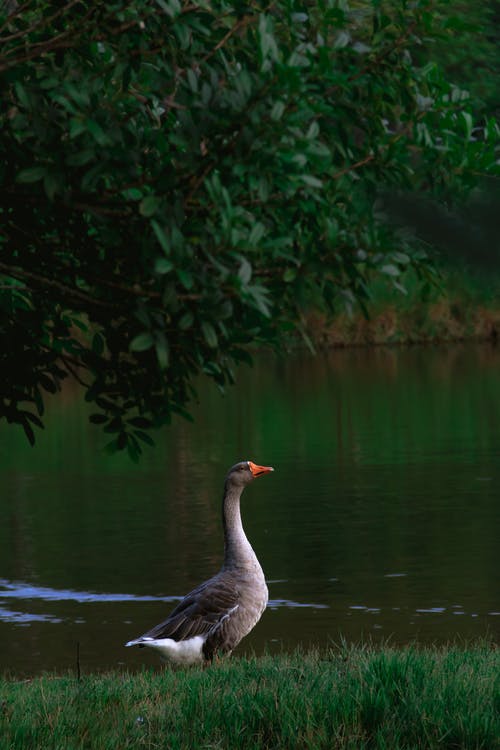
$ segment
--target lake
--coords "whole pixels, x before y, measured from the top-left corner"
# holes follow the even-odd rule
[[[483,637],[500,640],[499,490],[500,472],[500,350],[497,346],[453,346],[437,348],[346,350],[313,357],[302,352],[283,359],[258,354],[254,367],[240,370],[237,384],[222,397],[212,383],[200,380],[193,424],[180,419],[156,435],[157,448],[148,449],[138,467],[122,455],[111,457],[104,452],[105,435],[87,423],[88,407],[72,385],[48,405],[46,427],[32,450],[17,427],[0,427],[0,671],[20,675],[75,668],[77,643],[82,672],[113,667],[136,669],[158,663],[154,654],[122,645],[162,620],[182,595],[218,570],[222,557],[220,502],[225,471],[240,458],[275,466],[275,473],[259,479],[243,493],[242,512],[246,532],[262,564],[269,584],[270,605],[259,624],[237,649],[239,654],[352,641],[389,639],[394,643],[439,643]]]

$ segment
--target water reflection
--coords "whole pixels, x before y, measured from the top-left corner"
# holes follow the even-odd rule
[[[179,421],[158,436],[158,446],[136,467],[121,455],[111,459],[103,452],[103,435],[86,425],[86,407],[71,388],[48,409],[48,424],[34,451],[11,426],[0,429],[0,668],[26,672],[71,666],[77,640],[87,669],[120,664],[140,668],[145,655],[124,653],[122,643],[162,620],[180,597],[218,569],[223,554],[219,506],[225,470],[239,459],[249,458],[276,466],[275,475],[245,491],[242,510],[246,530],[269,578],[270,608],[238,652],[327,643],[340,638],[391,637],[397,642],[432,641],[499,635],[498,498],[500,427],[499,350],[487,346],[428,349],[337,352],[327,357],[259,358],[254,369],[241,371],[237,386],[223,398],[209,384],[201,383],[194,424]]]
[[[31,600],[40,600],[48,602],[57,602],[72,601],[80,603],[145,602],[167,602],[173,605],[182,599],[182,596],[164,596],[138,595],[123,593],[102,593],[82,591],[62,590],[35,586],[21,582],[11,582],[0,578],[0,601],[7,599],[19,599],[27,602]],[[60,622],[61,618],[53,618],[49,615],[34,615],[27,613],[10,612],[0,608],[0,621],[20,621],[22,618],[25,623],[29,620]],[[272,609],[283,607],[291,608],[300,607],[307,607],[315,609],[325,609],[328,605],[293,601],[285,599],[269,599],[268,606]]]
[[[126,593],[101,593],[85,591],[63,590],[35,586],[22,582],[12,582],[5,579],[0,579],[0,603],[5,604],[7,599],[18,599],[27,606],[35,600],[57,603],[71,601],[79,603],[103,605],[124,602],[138,603],[147,602],[160,602],[169,603],[172,607],[183,597],[179,596],[166,596],[138,595]],[[40,622],[61,623],[64,618],[46,613],[38,614],[27,612],[12,611],[0,606],[0,621],[17,623]],[[275,610],[281,608],[307,608],[315,610],[323,610],[331,608],[328,604],[295,601],[281,598],[270,598],[268,604],[269,610]],[[463,610],[463,605],[454,604],[449,607],[439,606],[415,608],[414,614],[441,614],[449,610],[451,614],[478,617],[478,613],[468,613]],[[359,604],[348,604],[346,609],[367,614],[381,614],[383,608]],[[274,583],[287,583],[281,579],[280,581],[267,581],[271,589]],[[490,616],[499,616],[500,612],[491,612],[485,613]],[[77,617],[74,622],[85,622],[83,618]],[[393,611],[401,611],[401,607],[392,607]],[[395,577],[390,574],[384,577]]]
[[[9,610],[3,607],[0,607],[0,621],[9,622],[19,624],[26,624],[36,622],[44,622],[61,623],[63,619],[47,614],[38,614],[27,612],[21,612]]]
[[[161,596],[141,595],[114,593],[102,593],[82,591],[65,590],[61,590],[44,587],[39,587],[21,582],[10,582],[4,579],[0,579],[0,600],[8,598],[13,598],[26,600],[39,599],[46,601],[66,601],[70,600],[78,602],[95,602],[152,601],[175,602],[179,601],[182,597],[174,596]]]

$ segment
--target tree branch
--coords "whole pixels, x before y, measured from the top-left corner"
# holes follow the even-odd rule
[[[66,12],[71,9],[71,7],[81,1],[79,0],[72,0],[70,2],[51,16],[47,17],[42,17],[36,22],[29,27],[4,37],[0,37],[0,44],[8,42],[20,37],[26,38],[26,35],[40,27],[44,28]],[[31,4],[27,2],[13,14],[10,15],[8,20],[19,15],[21,9],[26,9]]]
[[[31,0],[28,1],[19,6],[12,12],[8,15],[5,21],[0,28],[0,32],[10,24],[16,18],[28,8],[31,3]]]
[[[68,286],[61,282],[54,279],[50,279],[35,273],[14,267],[0,261],[0,271],[10,277],[27,282],[32,281],[41,286],[59,290],[64,294],[77,299],[82,302],[95,306],[107,309],[115,309],[116,305],[103,300],[96,299],[81,291]]]
[[[201,59],[201,63],[205,63],[215,55],[218,50],[222,48],[229,39],[238,31],[246,26],[256,22],[257,18],[254,16],[245,16],[237,22],[234,25],[225,35],[215,46],[214,48]]]
[[[393,44],[374,58],[357,72],[353,75],[347,78],[347,83],[353,83],[361,77],[375,65],[377,65],[386,57],[401,46],[406,41],[416,28],[416,20],[409,25],[404,34],[400,35]],[[342,84],[335,84],[324,91],[324,96],[329,96],[337,91],[341,88]]]
[[[76,381],[83,387],[87,389],[90,387],[90,384],[85,382],[78,374],[77,369],[80,368],[87,369],[82,364],[65,354],[60,354],[59,357],[67,369]],[[72,365],[76,365],[76,369],[72,366]],[[71,360],[72,364],[69,364]]]

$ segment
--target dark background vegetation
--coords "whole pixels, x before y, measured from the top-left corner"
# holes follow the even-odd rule
[[[111,435],[110,450],[125,449],[137,460],[143,443],[151,443],[149,428],[167,423],[174,413],[185,414],[193,395],[192,378],[202,372],[222,386],[234,379],[234,366],[248,359],[248,345],[284,346],[297,331],[310,344],[310,314],[329,317],[359,308],[368,316],[377,283],[405,295],[409,283],[428,296],[438,282],[440,258],[493,262],[498,194],[494,189],[498,135],[498,2],[460,4],[429,0],[405,1],[227,3],[154,0],[100,3],[75,0],[56,6],[50,2],[2,3],[0,17],[0,215],[0,417],[21,425],[30,441],[43,422],[45,394],[59,391],[65,378],[76,377],[96,409],[91,419]]]

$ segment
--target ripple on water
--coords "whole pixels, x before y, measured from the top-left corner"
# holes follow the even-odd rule
[[[162,602],[175,603],[182,599],[182,596],[167,596],[137,595],[125,593],[102,593],[34,586],[24,582],[12,582],[5,579],[0,579],[0,600],[11,599],[29,601],[38,600],[50,602],[73,601],[78,603],[131,602]],[[33,614],[13,611],[0,607],[0,621],[12,622],[20,624],[34,622],[44,622],[61,623],[63,619],[47,614]],[[287,608],[329,609],[328,605],[284,599],[270,599],[268,605],[270,609]],[[77,620],[82,622],[81,617]]]
[[[35,622],[48,622],[57,624],[62,622],[62,619],[48,614],[39,614],[15,611],[0,607],[0,621],[9,622],[23,625],[24,624],[29,624]]]
[[[40,587],[22,582],[13,582],[0,578],[0,599],[14,599],[54,601],[75,601],[80,603],[89,602],[125,602],[129,601],[148,602],[160,601],[165,602],[175,602],[181,600],[183,596],[167,596],[137,595],[125,593],[103,593],[65,589],[56,589],[48,587]]]

